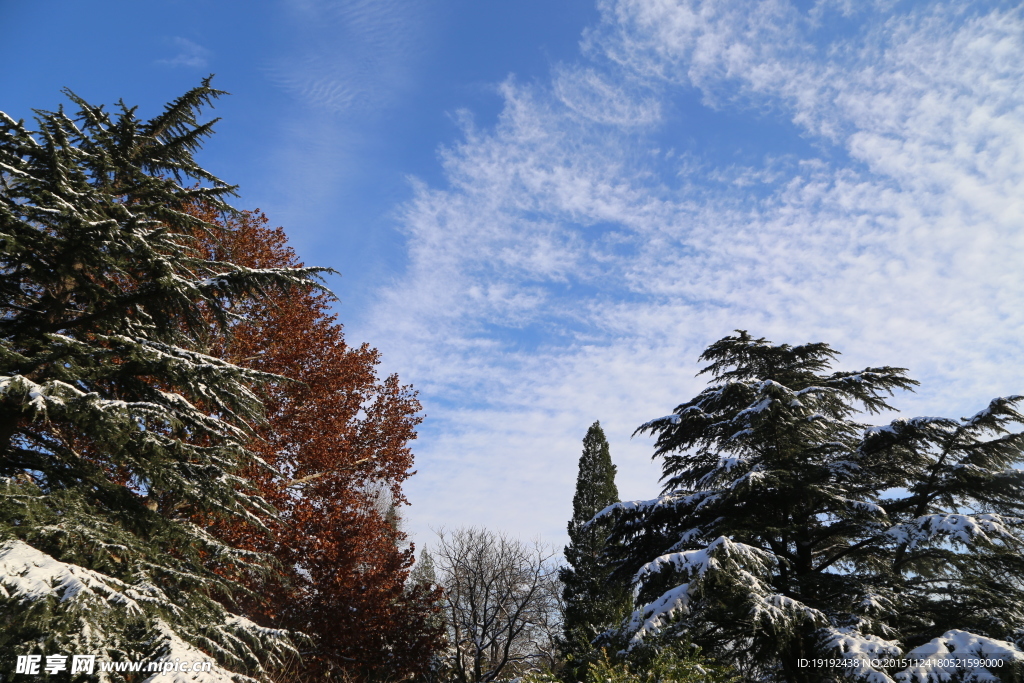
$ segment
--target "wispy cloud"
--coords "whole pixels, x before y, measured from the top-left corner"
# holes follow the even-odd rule
[[[172,58],[156,60],[157,64],[170,67],[181,67],[201,69],[208,66],[208,60],[211,54],[210,50],[184,37],[172,37],[167,42],[179,52]]]
[[[292,236],[308,248],[331,251],[336,241],[345,241],[347,219],[340,217],[344,195],[381,169],[373,161],[387,132],[381,130],[381,122],[407,101],[416,86],[422,54],[428,49],[433,20],[432,6],[435,0],[283,0],[281,21],[286,23],[288,41],[279,46],[261,69],[270,83],[288,95],[275,123],[280,132],[279,143],[270,153],[266,164],[275,168],[275,184],[266,188],[261,204],[292,229]],[[339,234],[304,232],[314,225],[332,226]]]
[[[555,71],[552,84],[552,90],[555,97],[570,110],[592,121],[626,128],[638,126],[650,126],[661,119],[661,104],[652,94],[635,87],[629,90],[625,84],[612,82],[594,68],[560,65]]]
[[[429,17],[424,0],[293,0],[289,3],[292,17],[299,29],[302,44],[270,66],[268,72],[273,81],[312,107],[334,113],[352,112],[363,113],[386,106],[405,88],[409,87],[417,54],[422,48],[421,32]]]
[[[882,363],[906,366],[924,383],[919,394],[896,401],[914,413],[963,415],[996,394],[1024,391],[1018,344],[1024,336],[1024,229],[1024,18],[1018,9],[963,12],[955,6],[933,5],[901,14],[821,3],[807,13],[786,2],[601,0],[602,22],[586,33],[581,63],[557,67],[549,84],[503,84],[504,110],[494,128],[480,130],[466,115],[463,142],[442,153],[448,187],[418,185],[402,216],[411,263],[406,274],[382,295],[370,325],[358,335],[378,342],[390,364],[423,390],[429,420],[417,450],[422,466],[413,487],[414,527],[471,520],[531,533],[560,534],[569,513],[579,442],[593,418],[605,422],[626,496],[650,495],[655,485],[648,444],[628,436],[643,421],[666,412],[698,390],[696,358],[704,346],[737,327],[788,342],[828,341],[842,351],[847,368]],[[767,158],[759,165],[739,167],[698,144],[683,156],[659,143],[672,102],[695,89],[706,106],[738,116],[786,121],[820,151]],[[830,22],[854,22],[839,33]]]

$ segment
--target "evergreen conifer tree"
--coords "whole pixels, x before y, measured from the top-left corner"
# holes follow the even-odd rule
[[[260,571],[262,556],[223,544],[191,520],[229,516],[259,526],[273,511],[236,472],[254,457],[245,445],[262,408],[251,388],[281,378],[234,365],[206,353],[212,338],[231,332],[231,302],[279,288],[314,286],[318,268],[249,269],[203,258],[196,246],[196,234],[217,228],[186,211],[197,200],[230,212],[223,199],[235,190],[196,164],[193,155],[216,122],[198,123],[197,112],[221,94],[205,80],[146,122],[121,102],[113,113],[67,92],[78,113],[37,111],[37,132],[0,112],[0,570],[0,673],[13,672],[15,655],[95,655],[101,660],[215,660],[219,666],[195,681],[240,681],[262,676],[265,664],[293,648],[287,633],[264,628],[226,610],[233,588],[226,575]],[[131,674],[108,673],[101,680],[139,680]]]
[[[409,581],[411,586],[422,586],[426,590],[438,585],[433,559],[428,550],[424,549],[410,574]]]
[[[410,595],[426,596],[432,612],[427,622],[428,627],[442,633],[448,632],[441,587],[438,583],[434,560],[429,551],[425,547],[409,575],[407,591]],[[453,656],[443,650],[447,648],[437,648],[430,656],[422,672],[413,679],[418,683],[438,683],[450,680],[451,668],[449,664]],[[442,644],[447,645],[442,638]]]
[[[613,580],[607,559],[604,555],[606,538],[610,530],[610,520],[587,524],[596,513],[619,501],[615,480],[616,468],[611,459],[609,445],[599,422],[595,422],[589,429],[583,441],[583,451],[579,461],[578,475],[573,504],[573,515],[568,525],[569,544],[564,551],[567,566],[560,568],[559,577],[563,584],[564,617],[562,650],[567,659],[564,677],[571,682],[581,679],[596,652],[592,642],[598,635],[618,623],[628,612],[630,597],[628,584],[621,580]]]
[[[431,628],[444,631],[446,627],[442,591],[437,577],[434,560],[429,551],[425,548],[421,553],[409,576],[408,587],[409,592],[417,592],[427,596],[432,609],[428,624]],[[438,656],[436,652],[433,657],[435,660]]]
[[[900,418],[876,428],[853,419],[858,409],[871,413],[886,409],[893,390],[916,386],[900,367],[871,367],[855,373],[829,370],[837,352],[825,344],[775,345],[741,331],[710,346],[701,357],[714,381],[703,393],[637,430],[657,435],[655,456],[663,458],[664,490],[655,500],[620,503],[600,519],[615,518],[614,547],[639,589],[639,603],[626,630],[634,645],[655,634],[674,634],[696,641],[706,652],[738,667],[746,680],[816,683],[844,677],[881,683],[897,680],[917,682],[1003,680],[1024,661],[1024,471],[1012,468],[1021,458],[1024,435],[1009,428],[1024,421],[1016,406],[1024,397],[997,398],[975,416],[958,420],[938,417]],[[806,663],[817,657],[839,661],[832,670]],[[985,660],[1000,659],[1004,667],[984,667]],[[899,657],[924,660],[909,665]]]

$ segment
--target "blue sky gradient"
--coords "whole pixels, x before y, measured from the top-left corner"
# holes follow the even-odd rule
[[[430,527],[481,524],[563,544],[582,437],[595,418],[606,426],[624,498],[652,497],[658,488],[650,441],[630,433],[701,390],[696,358],[705,346],[739,327],[780,342],[827,341],[844,353],[840,366],[905,365],[923,387],[895,401],[908,414],[969,415],[998,395],[1024,392],[1020,345],[1024,330],[1024,15],[1014,3],[684,0],[377,0],[109,3],[54,2],[0,4],[0,108],[17,117],[57,105],[65,86],[96,103],[125,99],[150,113],[209,73],[233,96],[218,102],[219,132],[201,155],[205,166],[241,188],[240,208],[259,207],[286,229],[304,260],[340,270],[338,311],[352,343],[368,342],[382,349],[385,367],[420,389],[427,417],[416,445],[418,474],[410,481],[407,524],[419,544],[430,541]]]

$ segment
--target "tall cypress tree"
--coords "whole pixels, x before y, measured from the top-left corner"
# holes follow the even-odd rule
[[[260,570],[261,556],[226,545],[190,520],[229,517],[256,523],[275,513],[238,474],[241,466],[258,460],[245,446],[263,409],[252,387],[283,378],[230,364],[209,354],[211,340],[230,333],[234,300],[261,296],[270,289],[315,286],[316,268],[250,269],[202,257],[195,236],[219,228],[188,213],[189,204],[200,200],[230,213],[224,198],[235,190],[199,166],[192,157],[214,124],[197,122],[196,113],[220,94],[206,80],[146,122],[122,102],[112,113],[68,93],[78,113],[38,111],[36,132],[0,112],[0,624],[0,671],[14,671],[14,655],[97,655],[100,660],[216,660],[219,666],[202,681],[252,681],[241,672],[259,676],[268,658],[291,649],[286,633],[263,628],[223,608],[234,588],[223,576]],[[110,673],[103,681],[138,680],[130,674]]]
[[[568,525],[569,544],[564,551],[568,566],[561,569],[559,576],[564,585],[563,596],[565,606],[563,651],[568,660],[565,672],[566,680],[576,680],[582,676],[594,647],[591,643],[602,632],[618,623],[630,606],[628,586],[621,581],[611,581],[611,572],[603,555],[610,522],[588,523],[599,511],[620,501],[615,481],[616,468],[611,459],[609,445],[599,422],[595,422],[584,437],[573,504],[573,515]]]

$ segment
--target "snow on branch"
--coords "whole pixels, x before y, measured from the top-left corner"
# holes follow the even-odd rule
[[[643,513],[655,510],[659,508],[675,508],[695,505],[699,507],[711,500],[719,498],[719,494],[709,491],[703,491],[691,494],[683,494],[676,492],[672,492],[653,499],[645,500],[623,501],[611,504],[599,511],[582,528],[588,528],[602,519],[619,512]]]
[[[156,644],[158,653],[153,662],[200,662],[210,660],[210,656],[181,639],[168,624],[158,619],[155,624],[158,637]],[[257,683],[257,679],[227,671],[214,663],[210,671],[195,671],[185,672],[170,670],[166,672],[161,671],[146,678],[142,683]]]
[[[1024,519],[988,513],[974,515],[937,513],[921,516],[910,522],[893,526],[884,534],[899,543],[907,543],[910,549],[941,536],[948,537],[951,541],[968,545],[981,541],[992,542],[997,538],[1014,540],[1016,536],[1008,527],[1024,525]]]
[[[54,598],[61,602],[85,599],[99,600],[107,604],[121,606],[129,613],[142,614],[142,610],[136,601],[129,596],[133,590],[129,585],[115,578],[75,565],[61,562],[19,540],[10,540],[0,546],[0,596],[22,602],[34,602],[48,598]]]
[[[689,582],[675,587],[664,593],[656,600],[638,610],[634,611],[626,628],[633,633],[628,648],[631,649],[640,643],[647,635],[656,635],[667,625],[673,616],[678,613],[688,613],[688,607],[691,599]]]
[[[723,536],[716,539],[703,549],[666,554],[644,565],[634,576],[634,582],[639,584],[649,577],[667,569],[685,573],[689,580],[666,591],[655,600],[634,611],[626,628],[633,633],[628,648],[633,648],[647,636],[658,633],[677,614],[687,614],[692,600],[712,573],[726,580],[743,593],[751,606],[751,614],[754,620],[776,622],[788,620],[795,614],[817,620],[822,616],[815,610],[811,610],[797,601],[777,593],[761,578],[776,561],[774,555],[755,547],[733,541]]]
[[[860,633],[855,627],[828,627],[823,630],[823,644],[826,649],[836,651],[841,658],[856,662],[856,666],[844,668],[844,672],[868,683],[894,683],[893,679],[881,668],[879,660],[901,657],[902,651],[897,640],[887,640],[875,635]]]
[[[1005,397],[999,397],[992,400],[986,408],[969,418],[963,420],[964,426],[976,426],[989,427],[997,424],[1001,421],[1013,419],[1022,420],[1022,415],[1012,407],[1016,404],[1024,400],[1024,395],[1013,395]]]
[[[1024,653],[1012,643],[960,630],[952,630],[904,654],[897,640],[887,640],[876,635],[860,633],[855,627],[829,627],[822,630],[824,647],[835,652],[844,659],[855,661],[857,665],[843,668],[844,674],[867,683],[946,683],[953,680],[977,682],[988,681],[995,683],[1001,680],[994,672],[1024,663]],[[891,677],[884,670],[885,661],[910,660],[914,663]],[[1002,665],[993,665],[995,660],[999,660]]]

